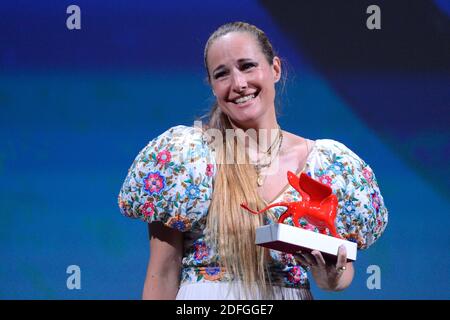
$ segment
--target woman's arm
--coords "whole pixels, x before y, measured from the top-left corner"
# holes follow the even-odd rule
[[[163,299],[175,299],[179,288],[179,279],[182,259],[183,241],[183,234],[179,231],[165,226],[159,222],[155,222],[148,225],[150,240],[150,256],[142,297],[144,300]]]

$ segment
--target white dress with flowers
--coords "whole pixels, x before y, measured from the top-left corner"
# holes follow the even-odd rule
[[[177,299],[241,299],[239,292],[226,290],[228,282],[233,281],[227,272],[219,267],[219,258],[214,247],[207,243],[204,233],[207,215],[213,192],[216,167],[214,155],[199,128],[180,125],[171,128],[149,142],[147,146],[140,151],[131,166],[119,194],[118,200],[121,213],[128,217],[140,219],[148,223],[159,221],[184,233],[184,248],[180,281],[180,288]],[[342,143],[328,139],[316,140],[308,158],[303,172],[318,180],[329,185],[339,200],[336,224],[338,233],[348,240],[356,242],[359,250],[367,248],[381,236],[387,224],[388,214],[373,171],[366,163]],[[271,250],[272,261],[269,267],[272,283],[277,289],[276,299],[311,299],[307,271],[291,255]],[[286,201],[301,201],[301,195],[289,185],[273,202]],[[303,219],[299,221],[303,227],[318,232],[315,227]],[[277,218],[285,211],[284,206],[271,209]],[[275,223],[268,219],[265,223]]]

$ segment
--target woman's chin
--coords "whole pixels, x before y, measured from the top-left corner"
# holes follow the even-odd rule
[[[235,124],[247,127],[253,127],[258,121],[261,117],[264,112],[261,109],[259,103],[255,103],[244,108],[240,108],[235,106],[228,106],[228,110],[230,111],[226,113],[230,116],[229,117]]]
[[[247,114],[245,115],[236,115],[232,117],[230,117],[233,122],[241,127],[253,127],[257,122],[258,116],[256,115]]]

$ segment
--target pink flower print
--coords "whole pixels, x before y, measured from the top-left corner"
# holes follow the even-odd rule
[[[210,177],[213,175],[213,164],[207,164],[206,170],[206,174],[209,178]]]
[[[294,256],[291,254],[281,253],[280,259],[282,264],[285,265],[292,264],[294,260]]]
[[[380,229],[382,227],[383,223],[383,222],[379,216],[376,221],[377,221],[377,228]]]
[[[368,168],[364,168],[362,172],[362,173],[364,177],[368,182],[369,183],[373,182],[372,181],[373,176],[373,172],[369,169]]]
[[[316,227],[313,225],[309,223],[305,225],[304,224],[303,229],[307,230],[312,231],[314,232]]]
[[[121,198],[120,196],[118,199],[119,207],[125,215],[131,217],[132,215],[129,210],[131,207],[129,203]]]
[[[157,156],[157,161],[158,163],[163,165],[170,162],[171,158],[171,154],[169,151],[165,150],[162,150],[164,151],[159,152]]]
[[[380,200],[379,196],[377,192],[375,192],[371,194],[372,204],[373,207],[376,211],[377,213],[379,210],[380,204]]]
[[[159,194],[161,191],[165,186],[165,177],[164,177],[158,172],[151,172],[143,179],[144,185],[144,190],[146,190],[150,195],[155,194]]]
[[[154,202],[147,201],[142,207],[142,211],[145,217],[149,217],[153,214],[154,214],[155,207],[153,203]]]
[[[331,177],[327,175],[324,175],[319,178],[319,180],[320,182],[327,185],[331,187],[332,185],[332,179]]]
[[[296,284],[300,283],[301,279],[301,271],[300,266],[293,266],[288,272],[287,279],[290,284]]]

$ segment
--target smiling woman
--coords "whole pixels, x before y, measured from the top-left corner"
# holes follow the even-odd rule
[[[306,173],[313,178],[329,185],[338,198],[339,204],[335,223],[339,236],[358,243],[360,249],[369,247],[381,236],[387,224],[387,211],[373,171],[363,160],[341,143],[330,139],[310,140],[282,130],[277,120],[275,109],[275,85],[280,79],[282,71],[281,62],[263,31],[252,25],[242,22],[234,22],[219,27],[210,37],[205,46],[204,61],[209,83],[216,99],[208,117],[208,124],[200,127],[174,126],[155,138],[138,154],[129,171],[119,195],[119,207],[125,216],[142,219],[149,224],[151,252],[143,296],[148,299],[313,299],[309,289],[308,270],[320,288],[327,290],[344,290],[353,280],[353,265],[346,262],[346,250],[339,250],[336,264],[327,264],[319,251],[297,256],[255,246],[255,229],[262,225],[275,223],[284,210],[279,207],[271,209],[266,217],[247,214],[239,204],[246,203],[257,211],[276,201],[301,201],[301,195],[286,182],[286,172]],[[227,138],[220,142],[222,148],[213,148],[211,141],[216,132]],[[235,145],[239,137],[226,135],[230,132],[244,132],[244,143]],[[306,229],[317,232],[317,227],[303,220],[299,223]],[[238,159],[242,154],[253,160],[242,163]],[[258,145],[257,151],[251,146]],[[233,162],[228,160],[231,153]]]
[[[223,35],[219,33],[208,41],[205,51],[205,64],[208,71],[208,78],[217,101],[221,108],[232,120],[236,126],[246,129],[275,128],[276,120],[274,104],[275,94],[274,83],[279,81],[281,74],[281,61],[274,53],[268,41],[263,42],[269,47],[262,50],[255,37],[252,33],[239,31],[237,32],[230,32]]]

